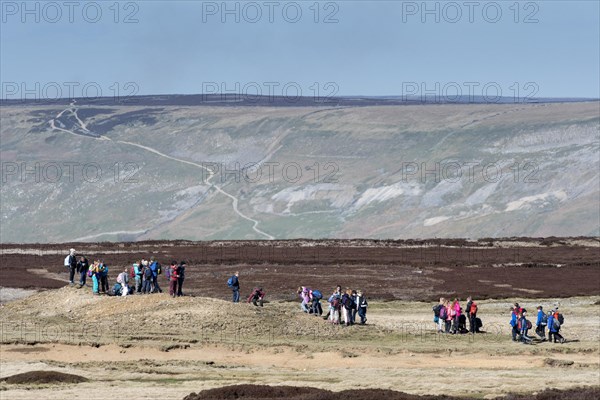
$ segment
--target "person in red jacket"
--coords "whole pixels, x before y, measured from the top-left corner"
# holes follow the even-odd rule
[[[255,306],[258,306],[263,307],[263,302],[265,294],[265,292],[262,287],[256,287],[250,295],[247,300],[247,303],[251,303]]]
[[[178,271],[178,267],[177,262],[173,262],[170,266],[169,287],[169,293],[172,297],[176,297],[177,295],[177,290],[178,276],[179,278]]]
[[[475,334],[478,330],[477,321],[477,315],[478,307],[476,302],[472,300],[472,299],[469,295],[468,299],[467,308],[465,311],[467,315],[467,317],[469,321],[469,329],[471,334]]]
[[[523,311],[523,308],[519,306],[519,303],[515,302],[514,305],[514,311],[517,316]]]

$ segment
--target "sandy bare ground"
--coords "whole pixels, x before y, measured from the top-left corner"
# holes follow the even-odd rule
[[[539,302],[548,308],[559,302],[566,319],[562,334],[571,341],[565,344],[538,343],[528,346],[510,342],[508,326],[508,306],[514,299],[481,301],[479,310],[488,334],[447,336],[433,333],[431,304],[415,302],[372,302],[369,312],[369,326],[344,328],[332,327],[322,320],[299,312],[297,303],[281,302],[270,303],[260,310],[245,304],[234,305],[220,300],[203,298],[170,298],[164,295],[121,298],[93,297],[72,287],[37,294],[8,304],[2,309],[1,377],[34,370],[53,370],[84,376],[91,381],[74,385],[0,385],[3,399],[97,399],[114,398],[181,399],[191,392],[238,383],[309,386],[334,390],[357,388],[387,388],[417,394],[446,394],[491,397],[509,392],[535,392],[547,387],[564,388],[597,384],[600,378],[600,296],[560,299],[518,300],[532,312]]]
[[[4,304],[9,302],[27,297],[38,292],[35,290],[29,290],[17,288],[10,288],[0,287],[0,304]]]

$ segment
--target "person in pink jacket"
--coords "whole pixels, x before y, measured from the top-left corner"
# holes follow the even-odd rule
[[[311,303],[312,299],[312,291],[310,288],[306,287],[300,287],[297,289],[297,293],[300,297],[302,301],[301,305],[300,306],[302,311],[306,313],[310,312],[309,311],[309,303]]]
[[[455,298],[452,304],[452,312],[453,322],[452,333],[454,334],[458,332],[459,328],[459,318],[461,314],[461,309],[460,304],[458,298]]]
[[[451,304],[449,300],[445,300],[446,316],[445,330],[446,334],[451,332],[451,326],[453,319],[452,312],[453,314],[453,309]]]

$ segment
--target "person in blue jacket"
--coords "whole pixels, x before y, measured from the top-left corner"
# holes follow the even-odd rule
[[[519,315],[519,320],[518,324],[520,336],[520,339],[523,344],[529,344],[532,342],[532,338],[528,336],[529,325],[529,321],[526,318],[526,311],[523,310]]]
[[[159,285],[158,280],[158,276],[160,273],[161,269],[161,265],[153,258],[155,257],[151,257],[151,261],[150,268],[152,272],[152,287],[153,285],[152,293],[156,293],[157,292],[162,293],[162,290]]]
[[[551,342],[552,342],[554,337],[554,343],[561,342],[559,343],[564,343],[565,341],[564,337],[561,336],[559,332],[559,327],[556,326],[555,319],[555,318],[550,310],[547,315],[547,325],[549,333],[548,339],[550,343]]]
[[[233,303],[238,303],[240,295],[239,294],[240,288],[239,279],[239,271],[234,272],[236,273],[230,278],[229,284],[230,283],[229,287],[231,288],[232,292],[232,297]]]
[[[185,269],[187,265],[185,261],[181,261],[177,269],[178,280],[177,289],[177,296],[183,296],[182,288],[185,278]]]
[[[100,279],[100,289],[102,293],[108,293],[109,289],[108,278],[109,268],[107,264],[102,261],[100,261],[99,271]]]
[[[544,341],[546,341],[545,332],[545,328],[547,323],[547,319],[542,307],[541,305],[537,307],[538,313],[537,311],[536,328],[536,334]]]
[[[79,284],[81,286],[85,286],[86,282],[86,280],[89,268],[89,262],[86,257],[82,255],[77,263],[76,271],[80,273],[80,277]]]
[[[512,339],[513,341],[517,341],[517,335],[519,332],[517,327],[518,323],[516,311],[514,306],[511,306],[511,317],[510,322],[509,322],[512,327]]]
[[[137,261],[133,263],[133,271],[135,282],[135,290],[137,293],[141,293],[142,289],[142,282],[143,284],[142,277],[143,273],[141,261]]]

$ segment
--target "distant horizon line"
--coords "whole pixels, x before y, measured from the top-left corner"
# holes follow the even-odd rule
[[[297,242],[301,241],[310,242],[330,241],[333,242],[394,242],[399,243],[453,241],[460,241],[470,243],[478,242],[501,241],[545,241],[550,240],[554,241],[578,239],[581,240],[591,240],[600,241],[600,235],[575,235],[557,236],[553,235],[543,236],[503,236],[491,237],[487,236],[477,237],[459,237],[447,236],[439,237],[435,236],[431,237],[395,238],[369,238],[365,237],[343,238],[290,238],[260,239],[155,239],[133,240],[77,241],[30,242],[0,242],[0,250],[6,251],[14,246],[30,245],[28,246],[63,245],[68,247],[74,245],[84,245],[111,244],[120,243],[134,245],[161,243],[200,244],[208,244],[250,242],[254,243],[259,242],[273,243],[280,242]]]
[[[174,93],[170,94],[147,94],[128,96],[72,97],[48,98],[0,98],[0,105],[51,104],[67,102],[79,102],[99,105],[109,103],[117,103],[121,105],[135,105],[137,99],[153,100],[159,105],[170,105],[168,100],[182,99],[195,100],[192,105],[229,105],[260,106],[271,105],[275,106],[312,105],[337,105],[342,106],[355,105],[359,106],[376,105],[407,105],[478,104],[527,104],[577,102],[595,102],[600,101],[600,97],[548,96],[544,97],[516,98],[512,96],[499,96],[495,97],[478,95],[461,95],[452,97],[430,94],[426,96],[420,95],[342,95],[318,97],[314,96],[299,96],[265,95],[237,93],[205,93],[189,94]]]

